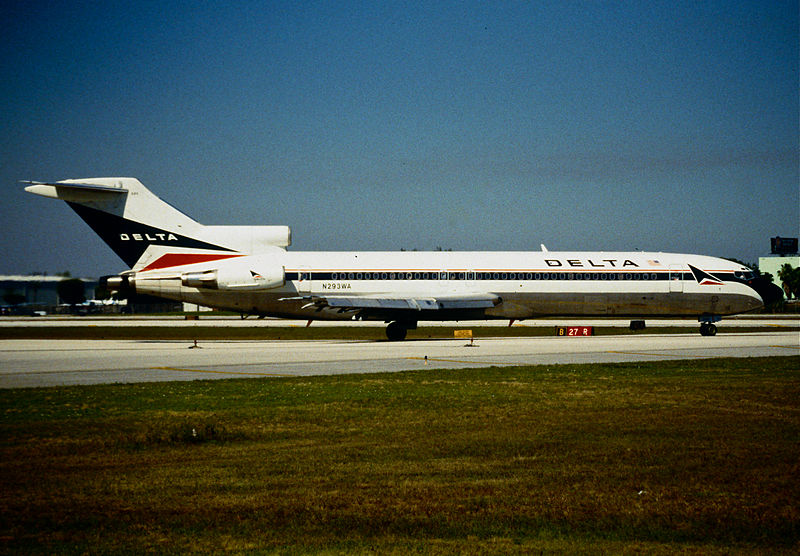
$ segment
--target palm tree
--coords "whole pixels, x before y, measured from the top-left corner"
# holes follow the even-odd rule
[[[787,263],[782,266],[778,272],[778,276],[782,283],[782,286],[787,296],[787,300],[793,296],[796,298],[800,297],[800,268],[794,268],[789,264]]]

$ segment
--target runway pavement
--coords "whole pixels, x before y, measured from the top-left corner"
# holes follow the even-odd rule
[[[222,316],[211,314],[205,315],[201,314],[198,320],[188,320],[183,316],[86,316],[52,315],[40,317],[0,317],[0,328],[21,327],[45,327],[56,326],[63,327],[110,326],[129,327],[170,326],[188,327],[193,326],[218,327],[305,327],[308,321],[302,320],[267,318],[263,319],[251,318],[243,319],[237,316]],[[740,315],[723,319],[718,327],[789,326],[800,327],[800,315]],[[564,325],[628,327],[631,319],[600,318],[593,319],[581,318],[548,318],[546,319],[531,319],[515,322],[513,326],[534,327]],[[483,320],[479,321],[428,321],[420,322],[420,326],[454,326],[465,327],[508,326],[508,320]],[[646,319],[647,328],[674,327],[700,328],[697,320],[692,318],[676,319],[672,318]],[[319,320],[312,323],[313,327],[339,326],[372,327],[386,328],[382,321],[323,321]]]
[[[472,348],[462,339],[408,341],[404,342],[370,341],[202,341],[198,349],[192,349],[192,343],[179,341],[45,340],[0,340],[0,388],[56,386],[61,385],[257,377],[301,376],[327,374],[409,371],[428,368],[435,369],[536,364],[643,361],[721,357],[800,355],[800,339],[797,332],[776,332],[762,333],[728,333],[715,336],[654,334],[631,336],[497,338],[476,340]]]

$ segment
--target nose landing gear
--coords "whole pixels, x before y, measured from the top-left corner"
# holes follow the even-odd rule
[[[715,325],[711,323],[702,323],[700,327],[700,334],[703,336],[712,336],[716,335],[717,329]]]
[[[697,320],[701,323],[700,328],[700,334],[703,336],[715,336],[717,332],[717,328],[714,323],[720,321],[721,317],[716,316],[712,315],[703,315]]]

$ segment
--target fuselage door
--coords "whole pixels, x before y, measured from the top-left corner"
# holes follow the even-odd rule
[[[679,265],[670,265],[669,284],[669,291],[679,293],[683,292],[683,268]]]
[[[302,267],[298,269],[298,274],[297,289],[298,293],[311,293],[312,289],[312,275],[308,267]]]

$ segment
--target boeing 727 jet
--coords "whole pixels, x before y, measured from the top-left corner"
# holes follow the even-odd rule
[[[698,255],[652,252],[498,252],[290,252],[291,232],[287,226],[205,226],[164,202],[134,178],[95,178],[28,183],[27,192],[64,201],[96,232],[131,269],[102,280],[110,290],[144,294],[252,315],[315,320],[376,320],[388,322],[387,338],[401,341],[421,321],[497,319],[520,320],[543,316],[595,317],[697,317],[702,335],[714,335],[720,317],[755,310],[764,305],[764,298],[773,295],[771,285],[755,277],[750,269],[725,259]]]

